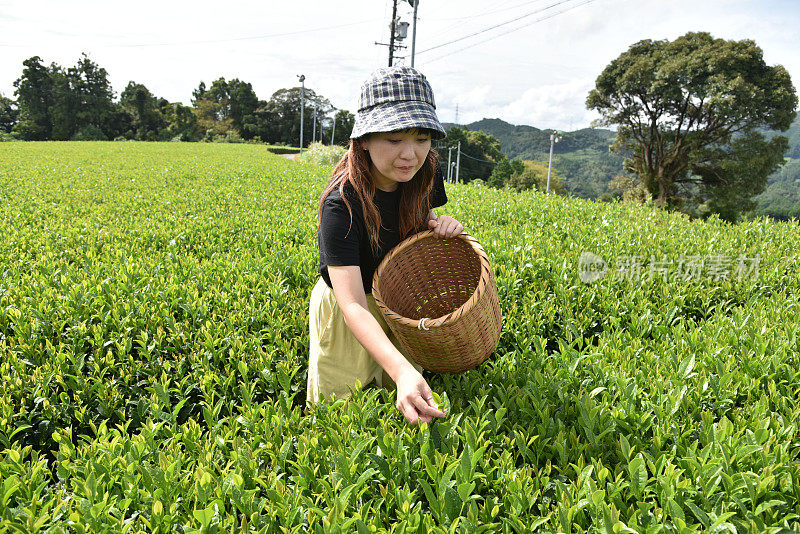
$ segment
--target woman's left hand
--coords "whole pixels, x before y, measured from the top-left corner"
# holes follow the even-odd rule
[[[434,231],[434,235],[437,237],[454,237],[462,233],[464,227],[458,221],[451,217],[442,215],[434,219],[430,219],[428,223],[429,228]]]

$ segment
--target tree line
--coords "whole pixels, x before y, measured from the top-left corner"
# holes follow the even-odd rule
[[[448,162],[452,168],[456,163],[459,142],[461,153],[458,176],[460,183],[467,183],[476,180],[483,184],[497,189],[510,188],[518,192],[533,189],[540,191],[546,191],[548,165],[546,161],[524,160],[517,158],[510,159],[502,152],[500,142],[494,135],[478,130],[473,130],[459,126],[448,126],[446,130],[447,136],[434,144],[441,161],[443,172],[447,175]],[[563,178],[554,168],[551,173],[550,191],[557,194],[566,194]],[[451,174],[455,175],[454,167]]]
[[[16,100],[0,95],[0,136],[23,140],[103,140],[124,139],[150,141],[251,141],[298,146],[300,139],[301,87],[286,88],[276,91],[269,100],[259,100],[251,84],[236,78],[229,80],[221,77],[207,86],[202,80],[193,92],[190,106],[154,95],[144,84],[130,81],[117,99],[106,70],[95,63],[84,52],[76,65],[66,69],[55,63],[46,66],[38,55],[24,61],[22,74],[14,83]],[[335,109],[328,99],[307,87],[304,92],[305,108],[303,116],[304,146],[311,142],[313,133],[326,144],[347,144],[355,116],[348,111]],[[316,105],[317,120],[315,125],[313,110]]]
[[[787,137],[779,133],[789,131],[796,116],[798,100],[789,72],[781,65],[766,65],[762,50],[751,40],[724,40],[703,32],[690,32],[671,41],[646,39],[633,44],[602,70],[586,100],[586,107],[602,115],[594,126],[616,126],[616,132],[600,152],[593,145],[601,139],[588,131],[574,132],[565,137],[557,152],[573,152],[554,156],[554,163],[569,182],[570,192],[607,201],[622,200],[641,202],[703,218],[713,215],[730,222],[760,214],[789,217],[798,215],[796,175],[800,142],[790,146]],[[530,184],[541,190],[547,163],[509,161],[482,142],[475,131],[467,133],[468,147],[484,146],[483,152],[495,165],[461,160],[469,181],[476,174],[489,175],[487,185],[526,188]],[[503,140],[506,151],[534,160],[546,156],[548,137],[546,131],[485,119],[470,126],[492,130]],[[759,209],[755,197],[765,191],[769,177],[776,174],[781,187],[771,193],[772,210]]]
[[[259,99],[250,84],[237,78],[227,80],[221,77],[207,86],[202,80],[193,92],[190,106],[155,95],[143,84],[131,80],[117,98],[108,78],[108,72],[83,53],[76,65],[66,69],[55,63],[46,66],[38,55],[24,61],[22,75],[14,82],[16,101],[0,94],[0,135],[15,139],[36,141],[53,140],[224,141],[252,141],[295,146],[299,145],[301,87],[278,89],[267,101]],[[447,158],[447,147],[455,147],[460,140],[462,154],[459,177],[462,184],[479,178],[493,187],[511,187],[519,191],[534,188],[545,189],[546,169],[541,162],[509,161],[500,148],[500,143],[493,135],[457,127],[449,128],[447,138],[437,144],[441,157]],[[335,135],[334,144],[346,145],[354,123],[354,115],[348,111],[335,109],[328,99],[309,88],[305,88],[303,122],[305,147],[315,138],[331,144],[331,135]],[[550,189],[563,193],[563,181],[555,172]],[[315,126],[313,110],[316,105],[318,122]]]

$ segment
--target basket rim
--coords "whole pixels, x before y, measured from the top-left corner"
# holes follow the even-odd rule
[[[444,326],[454,321],[471,310],[477,303],[479,299],[484,293],[491,277],[491,268],[488,256],[482,246],[473,236],[466,232],[450,238],[436,238],[433,230],[425,230],[407,238],[391,250],[383,259],[373,275],[372,293],[376,303],[386,316],[390,317],[396,322],[411,327],[425,329]],[[434,239],[461,239],[469,244],[480,260],[481,266],[481,274],[476,289],[468,300],[454,311],[436,318],[427,318],[423,325],[421,320],[416,320],[403,316],[392,310],[385,304],[378,286],[378,281],[385,267],[393,256],[420,240],[429,238]]]

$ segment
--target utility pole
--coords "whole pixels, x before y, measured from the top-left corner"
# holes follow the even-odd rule
[[[397,14],[397,0],[393,0],[392,20],[389,27],[390,31],[390,43],[385,43],[375,42],[376,45],[387,46],[389,47],[389,60],[388,65],[391,67],[396,59],[394,53],[396,49],[401,49],[407,47],[400,44],[407,36],[409,22],[399,21]],[[407,0],[410,4],[412,0]]]
[[[555,130],[551,132],[550,139],[551,143],[548,170],[547,183],[546,190],[546,194],[549,194],[551,173],[552,159],[554,147],[554,143],[558,142],[560,139],[560,133]]]
[[[390,36],[388,67],[393,66],[394,46],[395,40],[395,29],[397,14],[397,0],[393,0],[393,6],[392,17],[390,27]]]
[[[333,123],[331,137],[331,141],[330,145],[332,146],[334,144],[335,136],[336,117],[336,113],[337,109],[333,107]]]
[[[459,107],[458,102],[456,105],[455,120],[456,125],[458,125],[459,113]]]
[[[312,143],[317,141],[316,140],[316,136],[317,114],[317,104],[316,101],[314,105],[313,120],[312,139]]]
[[[451,173],[452,169],[451,164],[452,148],[454,147],[448,147],[448,159],[447,170],[448,168],[447,177],[447,182],[450,183],[451,181]]]
[[[455,182],[459,184],[460,174],[460,149],[461,141],[459,141],[458,144],[457,148],[456,169]]]
[[[412,37],[411,60],[411,67],[414,68],[415,56],[415,44],[416,38],[417,16],[417,12],[419,0],[413,0],[414,12],[413,13],[413,22]],[[410,3],[412,0],[409,0]]]
[[[300,152],[302,155],[303,145],[303,132],[304,110],[304,85],[305,75],[297,75],[301,83],[301,106],[300,111],[301,115],[300,120]]]

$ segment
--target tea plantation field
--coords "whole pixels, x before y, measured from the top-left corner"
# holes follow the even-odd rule
[[[800,526],[800,293],[798,224],[760,221],[734,226],[713,219],[702,223],[646,207],[496,191],[477,185],[448,185],[449,204],[437,211],[455,217],[483,244],[494,266],[504,318],[503,334],[494,356],[478,369],[456,376],[427,376],[449,414],[437,423],[408,426],[387,391],[371,388],[311,411],[305,410],[309,296],[317,277],[316,207],[331,169],[295,163],[251,144],[49,143],[0,143],[0,532],[576,532],[775,532]],[[578,266],[583,251],[605,260],[605,276],[588,285],[580,280]]]

